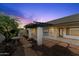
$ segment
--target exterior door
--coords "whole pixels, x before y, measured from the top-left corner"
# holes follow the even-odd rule
[[[63,28],[60,28],[59,31],[59,37],[63,37]]]

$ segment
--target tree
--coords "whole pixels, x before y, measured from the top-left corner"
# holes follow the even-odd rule
[[[18,21],[17,23],[18,20],[14,18],[9,17],[11,16],[4,15],[0,15],[0,33],[4,34],[6,38],[6,39],[10,39],[11,37],[15,36],[18,28]]]

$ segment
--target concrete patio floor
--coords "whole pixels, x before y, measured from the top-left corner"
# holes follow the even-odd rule
[[[64,42],[50,39],[44,39],[43,42],[43,46],[39,47],[41,46],[30,47],[26,47],[28,46],[29,43],[30,45],[29,41],[28,41],[24,38],[21,40],[20,41],[22,45],[18,48],[17,49],[14,54],[14,56],[79,56],[79,46],[74,45]]]

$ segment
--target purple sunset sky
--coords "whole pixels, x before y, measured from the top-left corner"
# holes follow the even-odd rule
[[[79,13],[79,4],[75,3],[14,3],[16,4],[12,3],[2,3],[4,4],[0,4],[0,12],[6,13],[7,14],[16,16],[20,18],[20,19],[23,24],[31,23],[33,21],[46,22],[51,20],[55,20],[55,19],[70,15],[74,14]]]

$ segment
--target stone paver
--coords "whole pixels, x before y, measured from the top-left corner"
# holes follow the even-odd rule
[[[33,56],[37,55],[35,51],[34,51],[29,47],[27,46],[30,44],[29,41],[28,41],[24,38],[21,40],[20,40],[22,43],[22,47],[23,45],[24,51],[26,56]]]
[[[62,55],[60,56],[67,55],[65,56],[70,55],[70,56],[73,55],[79,55],[79,49],[77,49],[79,46],[74,46],[76,45],[69,44],[65,42],[55,40],[49,39],[43,40],[43,45],[45,45],[41,48],[42,47],[37,47],[34,49],[33,49],[30,47],[27,46],[31,43],[28,41],[24,38],[23,38],[19,41],[23,44],[22,45],[24,52],[25,56],[49,56]],[[19,49],[18,51],[20,52]],[[69,46],[68,47],[68,45],[69,45]],[[22,52],[21,51],[21,53],[22,53]]]

